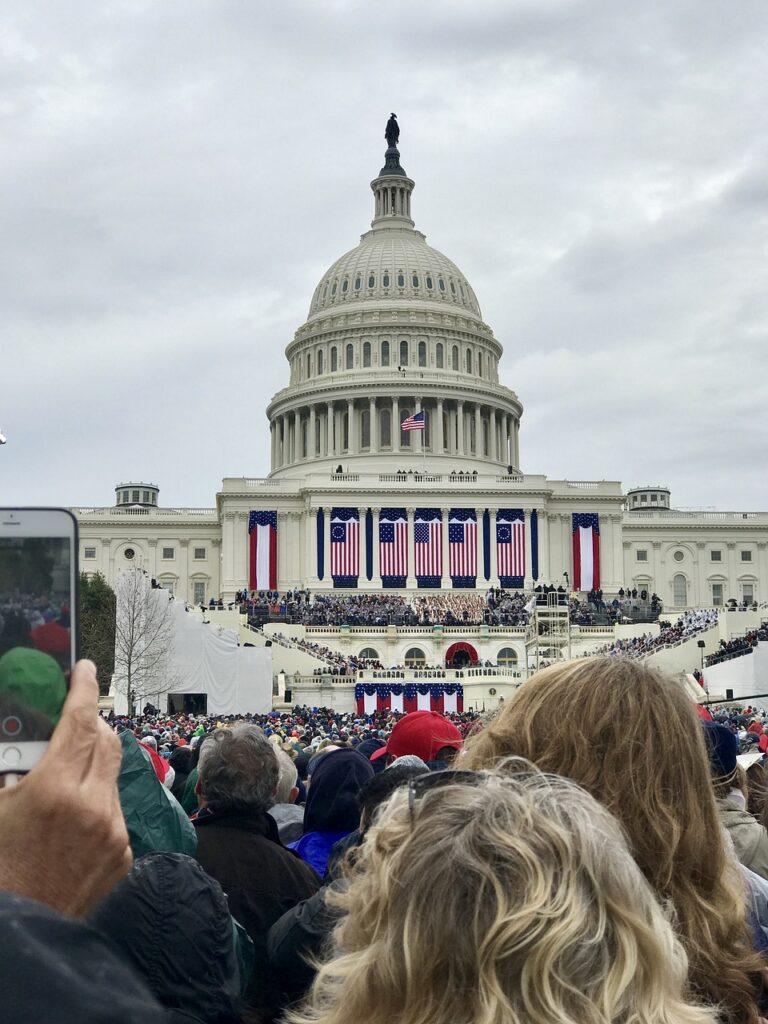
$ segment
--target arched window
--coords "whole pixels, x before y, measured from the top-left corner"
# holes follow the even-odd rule
[[[497,663],[501,666],[515,667],[518,663],[518,656],[516,651],[510,647],[505,647],[497,654]]]
[[[337,289],[337,283],[335,280],[332,285],[331,294],[332,297],[336,295]]]
[[[383,340],[381,343],[381,367],[387,367],[390,365],[390,348],[389,341]]]
[[[360,423],[361,427],[361,447],[364,449],[369,449],[371,442],[371,433],[370,428],[371,424],[370,419],[370,409],[363,409],[361,413]]]
[[[403,288],[405,284],[405,277],[402,271],[397,274],[397,284],[399,288]]]
[[[407,340],[404,339],[400,341],[400,345],[399,349],[400,353],[400,366],[407,366],[409,361],[409,357],[408,344]]]
[[[395,424],[395,429],[400,429],[400,440],[401,448],[411,448],[411,431],[402,431],[399,425]],[[411,410],[406,407],[401,407],[399,411],[401,423],[407,419],[411,414]]]
[[[347,278],[345,278],[342,282],[342,287],[341,289],[343,294],[347,293],[349,283]]]
[[[369,274],[368,279],[368,287],[369,289],[373,289],[375,285],[375,275],[373,274]]]
[[[436,345],[436,367],[441,369],[444,368],[444,347],[442,342],[438,342]]]
[[[382,284],[383,288],[388,289],[390,286],[390,275],[388,271],[384,271],[382,279]]]
[[[432,290],[433,288],[433,280],[431,276],[427,274],[426,279],[426,286],[428,290]]]
[[[371,647],[366,647],[359,653],[358,658],[364,660],[368,660],[375,661],[379,660],[379,656],[377,650]]]
[[[465,358],[466,371],[468,374],[472,374],[472,351],[469,347],[466,350],[466,360]]]
[[[478,376],[481,377],[483,376],[483,357],[482,352],[478,352],[477,357],[477,368]]]
[[[380,411],[380,444],[382,448],[387,447],[391,447],[392,442],[391,431],[391,411],[385,408]]]
[[[330,352],[330,371],[335,373],[338,369],[338,359],[337,348],[334,346],[332,346]]]
[[[673,577],[673,602],[676,607],[682,607],[686,606],[688,602],[687,593],[687,579],[681,572]]]
[[[452,349],[452,368],[455,372],[459,370],[459,351],[458,346],[454,345]]]
[[[424,665],[426,660],[424,652],[420,648],[412,647],[406,652],[404,660],[405,665],[409,668],[418,668]]]
[[[446,288],[445,287],[445,282],[443,278],[442,277],[438,279],[438,285],[439,289],[441,292],[445,292]]]
[[[363,345],[363,367],[371,367],[371,346],[370,342],[366,341]]]
[[[353,369],[354,359],[354,347],[350,342],[346,347],[346,369]]]
[[[418,275],[414,273],[412,276],[412,284],[414,288],[419,288],[420,284]]]
[[[318,374],[322,374],[324,371],[324,354],[322,349],[318,349],[316,360],[317,364],[317,370]]]
[[[355,292],[360,291],[362,284],[362,278],[360,274],[358,274],[355,279],[354,288]]]
[[[427,363],[427,349],[426,342],[422,341],[418,345],[418,365],[421,367],[426,367]]]

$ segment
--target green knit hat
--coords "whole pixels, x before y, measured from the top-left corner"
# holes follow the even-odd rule
[[[55,659],[49,655],[32,648],[18,647],[10,650],[0,658],[0,696],[9,695],[21,705],[37,710],[49,718],[55,725],[59,720],[67,691],[67,684],[63,671]]]

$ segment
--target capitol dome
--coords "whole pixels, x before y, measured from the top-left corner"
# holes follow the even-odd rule
[[[370,185],[374,195],[374,218],[358,244],[334,262],[315,288],[307,318],[285,350],[290,367],[289,386],[275,395],[267,411],[272,431],[272,475],[305,472],[307,462],[355,463],[355,471],[374,456],[380,473],[402,467],[402,455],[416,452],[449,461],[458,471],[459,463],[480,463],[495,472],[519,467],[518,435],[522,406],[514,392],[499,384],[498,369],[502,348],[483,319],[475,292],[456,264],[428,244],[410,216],[413,181],[402,168],[396,144],[389,139],[383,168]],[[401,422],[423,412],[424,430],[412,433],[400,430]]]

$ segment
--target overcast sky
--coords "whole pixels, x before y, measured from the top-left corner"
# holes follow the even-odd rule
[[[268,473],[267,401],[288,381],[284,349],[306,316],[313,289],[327,267],[367,230],[373,211],[369,183],[383,163],[383,130],[390,109],[400,116],[402,164],[417,183],[412,206],[417,227],[465,272],[504,351],[500,377],[524,402],[520,457],[524,471],[560,478],[667,484],[677,505],[768,510],[768,272],[768,6],[764,0],[646,0],[638,5],[578,0],[392,0],[384,7],[359,0],[145,0],[16,0],[4,5],[0,36],[0,425],[9,442],[0,449],[0,503],[111,504],[118,481],[156,481],[163,505],[212,505],[222,477]]]

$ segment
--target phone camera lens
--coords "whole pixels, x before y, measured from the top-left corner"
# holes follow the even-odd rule
[[[7,716],[2,722],[2,730],[5,735],[15,737],[20,733],[22,726],[20,719],[15,716]]]

